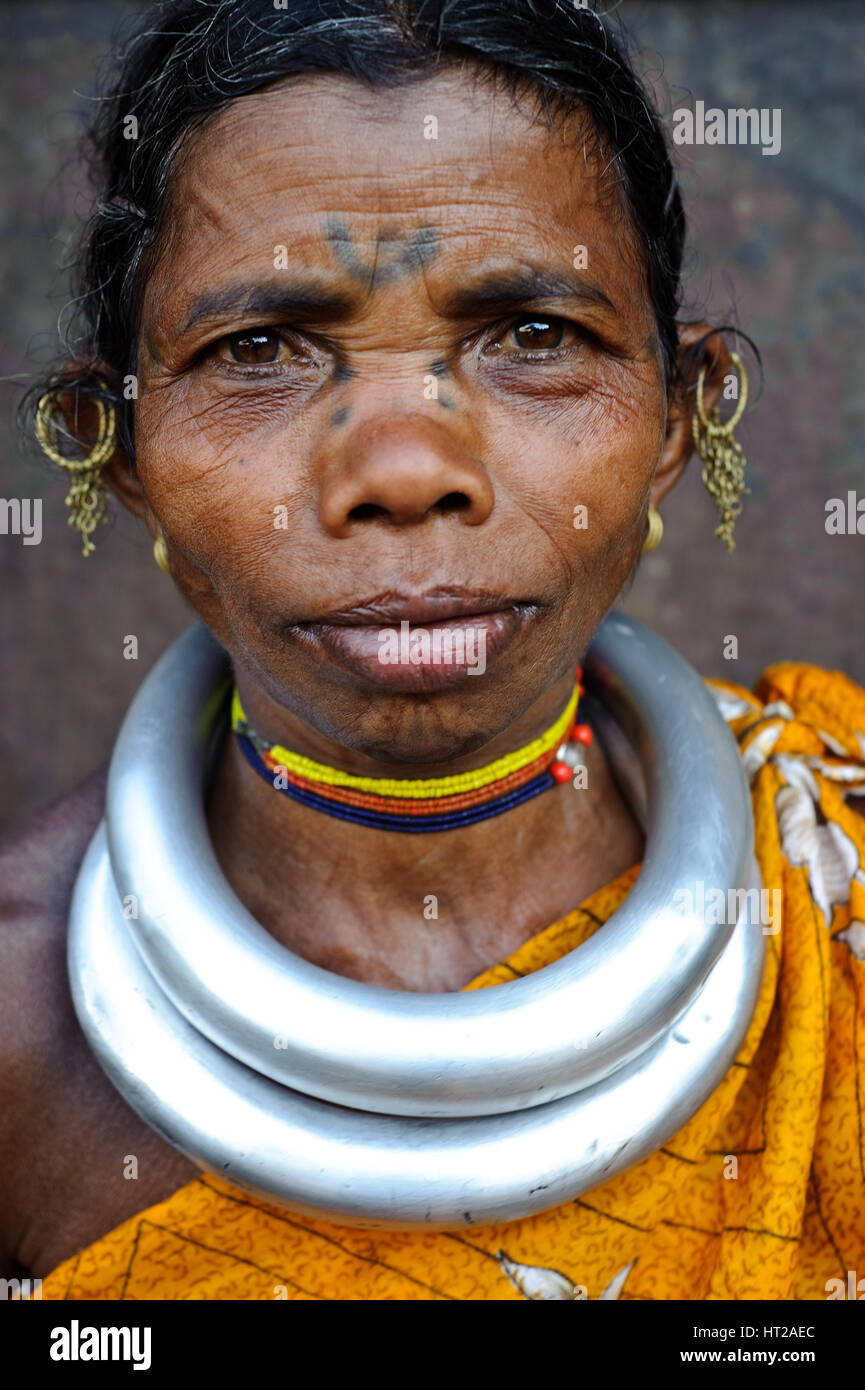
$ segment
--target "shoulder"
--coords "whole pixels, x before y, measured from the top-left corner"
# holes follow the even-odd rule
[[[75,877],[88,844],[104,812],[107,768],[101,768],[71,792],[59,798],[40,811],[16,834],[0,842],[0,926],[4,938],[23,939],[14,931],[13,922],[56,919],[59,912],[65,914]]]
[[[15,835],[0,844],[0,986],[5,1006],[0,1014],[0,1030],[7,1058],[33,1046],[39,1037],[55,1037],[61,1002],[68,998],[65,963],[66,919],[74,882],[87,846],[103,815],[107,769],[101,769],[72,792],[44,808]],[[50,1017],[39,1017],[39,1007],[50,1012]]]
[[[803,662],[784,662],[767,667],[755,687],[755,693],[763,701],[770,703],[782,702],[790,708],[795,718],[813,727],[817,734],[832,752],[865,761],[865,688],[844,673]]]
[[[803,662],[780,662],[767,667],[756,682],[752,691],[726,680],[706,678],[706,684],[724,716],[738,735],[755,729],[766,721],[788,721],[810,731],[814,746],[804,751],[816,753],[823,750],[865,764],[865,687],[842,672]]]
[[[11,1046],[24,1032],[31,1043],[36,1020],[24,1019],[25,1006],[40,1000],[46,1007],[57,1006],[57,985],[62,982],[65,991],[65,957],[66,919],[74,882],[86,849],[103,815],[107,769],[100,769],[71,793],[55,801],[34,816],[20,831],[0,844],[0,987],[6,996],[0,1024],[4,1034],[11,1030],[13,1036],[2,1039]]]
[[[0,1132],[0,1164],[8,1180],[3,1185],[13,1201],[33,1150],[44,1138],[42,1127],[57,1080],[82,1044],[70,996],[66,970],[66,921],[72,890],[81,860],[103,814],[107,769],[102,768],[72,792],[45,807],[18,832],[0,844],[0,1112],[4,1117]],[[16,1234],[9,1230],[9,1213],[0,1212],[0,1241],[8,1247]]]
[[[0,1274],[46,1273],[141,1210],[169,1196],[197,1174],[197,1169],[136,1115],[107,1078],[88,1045],[75,1014],[68,981],[66,957],[68,910],[78,869],[104,811],[107,769],[101,769],[73,792],[50,805],[0,848],[0,1170],[3,1174],[0,1219]],[[130,1182],[126,1164],[131,1155],[137,1159],[136,1180]]]

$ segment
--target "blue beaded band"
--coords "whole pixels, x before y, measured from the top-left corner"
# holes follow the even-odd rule
[[[267,767],[248,738],[238,731],[237,737],[247,761],[271,786],[303,805],[340,819],[374,828],[396,831],[402,833],[426,833],[463,827],[501,814],[525,802],[557,785],[555,778],[547,770],[514,791],[482,804],[441,815],[427,814],[420,816],[399,815],[372,811],[334,801],[293,785],[276,786],[272,770]]]

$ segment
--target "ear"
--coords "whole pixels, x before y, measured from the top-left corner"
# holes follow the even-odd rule
[[[72,361],[66,364],[62,373],[63,386],[58,389],[56,398],[66,432],[79,445],[83,457],[92,450],[99,436],[99,414],[96,402],[86,389],[98,381],[114,389],[119,400],[119,390],[115,373],[100,363],[92,364]],[[155,539],[159,528],[128,455],[118,440],[115,450],[102,467],[101,476],[106,486],[131,513],[143,520]]]
[[[734,370],[729,351],[721,335],[703,323],[679,324],[678,381],[672,389],[668,406],[667,432],[661,458],[655,473],[650,495],[651,505],[656,506],[678,481],[694,450],[692,419],[696,406],[696,388],[700,370],[705,367],[706,373],[703,390],[704,408],[708,415],[720,397],[727,374]]]

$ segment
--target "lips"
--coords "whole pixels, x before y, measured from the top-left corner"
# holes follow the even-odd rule
[[[306,641],[332,661],[380,687],[418,693],[444,689],[484,675],[494,661],[515,641],[539,612],[536,604],[485,591],[450,588],[403,594],[388,591],[298,625]]]
[[[472,590],[460,587],[440,586],[422,592],[404,593],[388,590],[363,600],[349,608],[327,612],[306,625],[351,626],[369,626],[406,621],[417,625],[430,624],[449,620],[505,611],[520,604],[519,600],[486,590]]]

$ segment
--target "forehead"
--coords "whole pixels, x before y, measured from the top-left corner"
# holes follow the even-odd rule
[[[538,255],[570,267],[576,244],[587,246],[590,265],[630,291],[638,267],[620,197],[599,173],[607,163],[578,114],[550,127],[534,116],[534,103],[523,99],[518,107],[503,84],[479,79],[478,71],[469,66],[451,68],[395,88],[372,90],[347,76],[326,74],[289,79],[235,101],[189,140],[171,184],[171,278],[182,299],[191,298],[192,281],[221,269],[272,265],[275,245],[286,245],[294,264],[318,268],[332,264],[325,228],[347,223],[354,241],[375,246],[387,226],[402,232],[433,226],[442,254],[428,276],[429,285],[463,261],[536,259]]]

